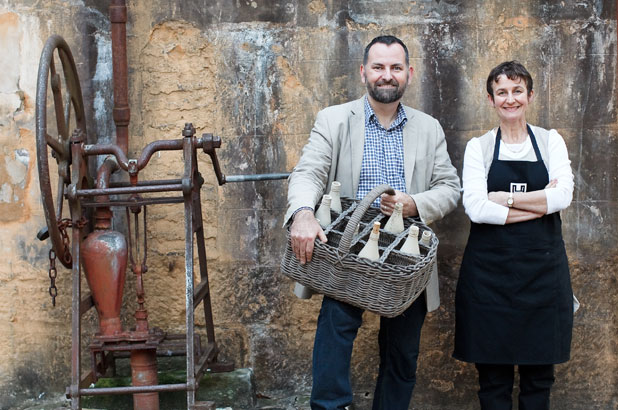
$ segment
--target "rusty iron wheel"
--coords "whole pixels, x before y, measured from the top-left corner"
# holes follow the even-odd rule
[[[70,137],[76,129],[87,135],[82,94],[75,63],[69,47],[63,38],[54,34],[47,40],[41,55],[38,73],[36,99],[36,142],[39,179],[43,207],[52,246],[58,258],[65,267],[72,268],[72,260],[69,243],[59,228],[63,215],[66,189],[71,182],[71,158]],[[51,149],[51,157],[55,159],[57,167],[57,189],[53,192],[48,147]],[[48,126],[47,115],[48,106],[56,120]],[[52,91],[50,100],[48,103],[48,89]]]

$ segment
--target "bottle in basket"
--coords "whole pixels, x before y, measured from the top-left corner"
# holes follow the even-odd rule
[[[337,213],[341,213],[342,211],[342,207],[340,197],[341,183],[337,181],[333,181],[331,185],[331,189],[329,194],[331,197],[331,209]]]
[[[411,225],[409,229],[408,235],[406,239],[400,250],[403,254],[404,253],[410,254],[416,256],[420,256],[420,251],[418,243],[418,239],[419,229],[417,225]]]
[[[319,207],[315,213],[315,218],[319,220],[320,225],[324,230],[331,222],[330,208],[331,206],[331,195],[323,195],[322,201]]]
[[[396,235],[404,231],[404,226],[402,212],[403,208],[403,204],[398,201],[395,205],[394,210],[392,214],[384,227],[384,231],[391,233]]]
[[[367,242],[363,248],[357,256],[369,259],[373,261],[377,260],[380,258],[378,245],[378,241],[380,233],[379,231],[380,227],[380,222],[374,222],[374,226]]]
[[[422,245],[429,248],[431,247],[431,232],[429,231],[424,231],[421,238],[420,243]]]

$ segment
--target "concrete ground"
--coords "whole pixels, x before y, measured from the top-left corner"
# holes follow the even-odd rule
[[[200,383],[200,387],[196,396],[197,401],[214,401],[218,410],[309,410],[309,393],[292,395],[280,392],[256,393],[253,382],[252,371],[248,369],[239,369],[228,373],[206,374]],[[70,401],[62,394],[39,394],[38,397],[25,400],[19,405],[1,409],[0,410],[61,410],[70,409]],[[82,399],[83,410],[133,410],[132,395],[110,395],[108,396],[90,396]],[[186,410],[186,392],[168,392],[159,394],[160,410]],[[98,387],[121,386],[130,384],[130,379],[126,377],[101,379],[97,384]],[[169,383],[184,382],[182,373],[160,372],[159,376],[160,382]]]
[[[290,392],[256,392],[252,380],[252,371],[248,369],[238,369],[230,373],[208,374],[203,378],[197,396],[197,400],[214,401],[218,410],[310,410],[309,403],[309,392],[304,392],[300,394],[290,394]],[[56,393],[51,395],[43,393],[34,398],[26,399],[18,405],[9,407],[0,407],[0,410],[63,410],[70,409],[70,401],[66,399],[65,395]],[[82,403],[83,410],[133,410],[131,395],[118,395],[116,396],[92,396],[84,399]],[[182,392],[160,393],[160,410],[186,410],[186,394]],[[367,410],[371,408],[371,398],[360,395],[355,398],[355,405],[357,410]],[[104,379],[104,386],[123,385],[130,381],[126,378],[117,378],[113,379]],[[171,376],[167,372],[166,376],[168,381],[181,374]]]
[[[256,391],[252,369],[240,368],[228,373],[206,373],[200,382],[199,389],[196,395],[196,401],[214,401],[218,410],[310,410],[309,401],[310,391]],[[37,392],[30,396],[22,395],[22,401],[15,396],[7,403],[19,403],[6,406],[0,399],[0,410],[63,410],[70,409],[71,402],[61,393]],[[107,395],[105,396],[89,396],[82,398],[82,410],[133,410],[132,395]],[[161,384],[185,383],[184,367],[186,360],[182,357],[158,358],[158,379]],[[131,382],[130,377],[131,372],[128,359],[119,358],[116,362],[118,377],[101,378],[97,383],[96,387],[130,386]],[[167,392],[159,394],[160,410],[186,410],[186,392]],[[354,401],[356,410],[370,410],[372,397],[362,392],[355,397]]]

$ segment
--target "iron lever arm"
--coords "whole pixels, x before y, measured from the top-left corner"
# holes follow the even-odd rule
[[[214,136],[211,134],[203,134],[201,139],[201,146],[204,152],[210,156],[211,160],[218,183],[220,186],[226,183],[226,176],[222,173],[216,153],[216,148],[219,148],[221,145],[221,138],[218,136]]]
[[[221,147],[221,140],[219,136],[214,136],[211,134],[203,134],[201,141],[201,145],[205,153],[210,156],[212,163],[219,185],[223,185],[227,182],[239,182],[254,181],[271,180],[286,179],[290,173],[252,174],[254,175],[235,175],[227,176],[222,173],[216,153],[216,148]]]

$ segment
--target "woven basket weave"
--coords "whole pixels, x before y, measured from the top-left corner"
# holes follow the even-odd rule
[[[361,202],[342,199],[342,214],[331,211],[332,223],[324,230],[328,240],[326,244],[316,239],[311,262],[301,265],[292,251],[289,228],[287,232],[287,246],[281,265],[282,272],[287,276],[317,292],[386,317],[394,317],[404,312],[421,293],[427,285],[435,263],[438,240],[435,234],[417,218],[404,218],[404,232],[394,235],[381,229],[378,245],[381,257],[378,261],[371,261],[357,255],[365,245],[375,221],[380,221],[382,228],[389,218],[370,206],[381,193],[395,193],[388,185],[381,185],[373,189]],[[419,239],[424,231],[432,232],[430,248],[419,243],[421,256],[413,256],[399,251],[407,236],[409,228],[413,224],[419,227]],[[358,235],[353,233],[359,224]]]

